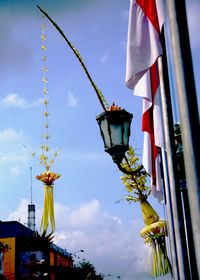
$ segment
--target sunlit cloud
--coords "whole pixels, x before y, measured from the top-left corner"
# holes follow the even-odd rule
[[[67,96],[67,106],[70,107],[76,107],[78,103],[78,99],[72,92],[68,91]]]
[[[33,102],[32,103],[27,101],[23,98],[18,95],[19,94],[14,93],[10,93],[4,98],[0,101],[0,104],[5,107],[13,107],[25,109],[38,106],[39,105],[43,102],[43,99],[39,99]]]

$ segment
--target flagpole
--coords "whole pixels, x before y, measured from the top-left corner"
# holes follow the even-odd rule
[[[189,202],[191,214],[191,220],[193,232],[195,247],[196,260],[198,267],[199,279],[200,277],[200,203],[200,192],[199,188],[200,184],[199,172],[200,168],[200,152],[199,145],[200,141],[199,132],[199,117],[195,85],[191,53],[188,30],[185,4],[184,0],[180,1],[168,0],[166,2],[168,10],[170,34],[172,42],[173,58],[175,73],[175,79],[178,98],[178,104],[180,115],[183,145],[183,153],[185,166],[186,178],[188,189]]]
[[[176,162],[175,149],[174,132],[171,101],[169,94],[169,83],[167,82],[169,78],[165,76],[168,75],[167,69],[167,65],[163,63],[166,56],[165,51],[165,47],[163,47],[164,56],[158,60],[159,64],[159,71],[161,94],[161,98],[163,121],[165,142],[166,148],[167,163],[169,178],[169,190],[167,189],[165,190],[168,195],[167,211],[169,215],[172,215],[172,219],[168,216],[169,220],[169,227],[172,227],[174,230],[174,245],[173,243],[173,239],[170,240],[171,244],[173,250],[173,244],[175,248],[174,257],[175,264],[173,263],[174,276],[175,280],[177,279],[186,280],[190,279],[189,260],[188,260],[186,239],[184,225],[184,221],[181,200],[181,194],[179,188],[178,175],[177,177],[178,172]],[[177,264],[178,272],[176,270],[176,266]],[[173,251],[172,253],[173,258]]]
[[[183,240],[181,249],[187,253],[187,264],[184,259],[184,265],[190,267],[191,279],[197,279],[198,277],[197,267],[196,260],[194,252],[194,241],[193,236],[191,230],[191,223],[190,212],[187,195],[187,188],[182,186],[187,186],[184,183],[185,178],[184,173],[185,175],[184,168],[183,159],[181,158],[182,154],[180,151],[181,142],[177,147],[175,152],[174,147],[175,139],[174,135],[173,123],[173,118],[171,101],[169,93],[170,92],[167,61],[165,42],[164,29],[161,34],[161,39],[163,46],[163,50],[164,54],[162,58],[159,63],[161,83],[161,87],[162,107],[164,111],[164,124],[173,127],[169,131],[171,132],[172,144],[171,148],[174,154],[176,151],[175,158],[175,164],[177,168],[173,170],[176,178],[179,178],[176,180],[177,188],[177,192],[175,192],[175,197],[173,197],[174,193],[169,192],[172,197],[172,211],[174,211],[174,215],[176,215],[176,211],[174,208],[178,207],[178,222],[185,228],[185,233],[183,237],[182,230],[180,231]],[[175,235],[177,235],[177,227],[175,223]],[[170,161],[170,154],[168,151],[167,155]],[[170,133],[165,131],[165,135]],[[170,147],[167,147],[169,152]],[[178,254],[180,254],[178,249],[177,247]],[[176,243],[178,238],[176,237]],[[169,174],[171,171],[169,169]],[[162,67],[164,70],[163,72]],[[173,185],[169,186],[172,187]]]
[[[164,188],[165,200],[165,204],[167,215],[168,229],[170,249],[170,253],[172,261],[172,271],[173,277],[175,280],[179,280],[179,273],[177,264],[178,262],[177,255],[177,251],[175,239],[174,222],[172,210],[172,205],[170,192],[169,183],[169,175],[167,165],[166,151],[163,149],[161,149],[161,155],[164,179]]]

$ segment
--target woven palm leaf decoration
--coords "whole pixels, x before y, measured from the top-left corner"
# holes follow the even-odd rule
[[[125,174],[121,178],[127,190],[127,195],[123,198],[130,203],[133,202],[138,202],[140,203],[143,219],[145,226],[141,231],[140,234],[145,240],[145,244],[149,244],[150,248],[150,272],[152,276],[157,277],[171,272],[171,265],[167,254],[166,243],[165,239],[167,235],[167,225],[166,221],[160,219],[159,215],[157,213],[150,204],[147,199],[151,192],[149,187],[146,186],[147,179],[148,173],[137,173],[133,175],[129,175]],[[134,150],[130,147],[125,159],[121,165],[124,168],[130,171],[134,169],[138,166],[138,159],[135,154]]]
[[[49,132],[49,123],[48,119],[49,115],[48,105],[49,103],[48,94],[48,90],[47,86],[48,82],[47,74],[48,70],[46,63],[47,63],[47,56],[46,54],[47,50],[47,46],[46,42],[47,38],[46,31],[46,26],[44,20],[44,15],[43,18],[43,22],[41,26],[41,35],[42,43],[41,47],[42,53],[42,71],[43,75],[42,79],[43,85],[43,95],[44,110],[43,114],[44,120],[44,132],[42,136],[43,142],[41,147],[42,153],[39,159],[42,164],[45,168],[45,171],[41,174],[36,176],[36,179],[40,180],[44,185],[44,201],[43,210],[40,228],[41,232],[47,232],[50,223],[51,228],[51,232],[54,232],[55,228],[54,206],[53,189],[54,182],[58,179],[61,175],[51,171],[51,166],[53,165],[58,154],[58,152],[55,152],[53,158],[50,160],[48,155],[50,150],[49,139],[50,139]]]
[[[41,48],[43,53],[42,60],[44,64],[42,68],[43,74],[43,93],[45,96],[44,101],[45,109],[44,113],[45,121],[45,127],[46,131],[43,137],[47,143],[41,147],[44,152],[41,154],[40,160],[45,167],[47,171],[35,177],[44,183],[44,205],[42,218],[41,223],[41,231],[47,231],[48,225],[50,221],[52,232],[55,230],[54,205],[53,200],[53,185],[54,181],[58,179],[61,175],[50,171],[50,166],[54,163],[54,159],[48,161],[48,153],[50,149],[48,142],[50,137],[48,131],[49,126],[48,121],[49,112],[48,111],[48,105],[49,101],[47,97],[48,93],[47,84],[48,83],[47,74],[48,69],[46,65],[47,58],[46,53],[47,49],[46,42],[47,37],[46,34],[46,26],[44,22],[41,27],[42,31],[41,40],[42,38],[42,43]],[[63,32],[59,27],[50,17],[44,10],[37,6],[40,11],[41,11],[43,19],[47,18],[51,22],[61,35],[64,39],[67,44],[71,49],[81,65],[89,81],[95,92],[99,102],[105,112],[109,107],[109,106],[104,96],[100,90],[94,82],[80,54],[76,48],[72,44],[68,39]],[[58,155],[55,153],[55,157]]]

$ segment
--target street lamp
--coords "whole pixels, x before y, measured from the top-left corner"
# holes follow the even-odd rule
[[[105,151],[110,154],[114,162],[123,173],[133,175],[137,173],[141,173],[145,172],[142,165],[131,171],[123,168],[121,165],[121,163],[125,155],[129,148],[130,128],[133,115],[117,106],[113,103],[109,110],[102,113],[96,117],[100,130],[101,135],[104,143]]]

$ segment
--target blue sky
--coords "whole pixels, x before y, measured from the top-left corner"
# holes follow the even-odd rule
[[[30,165],[33,169],[33,198],[37,211],[37,227],[39,227],[43,202],[43,187],[34,177],[44,170],[22,145],[26,145],[31,151],[40,152],[41,138],[43,127],[42,83],[41,58],[41,29],[42,17],[35,5],[40,5],[54,19],[81,54],[94,80],[110,104],[114,101],[120,106],[133,113],[131,144],[140,156],[142,155],[143,137],[141,131],[141,111],[142,107],[140,98],[134,97],[132,93],[125,85],[126,44],[129,4],[129,0],[74,1],[44,1],[0,1],[0,32],[1,36],[0,59],[0,167],[0,220],[16,219],[27,223],[27,205],[30,201]],[[71,252],[82,249],[86,252],[79,255],[88,259],[96,266],[98,271],[104,274],[113,274],[107,279],[115,279],[119,274],[123,280],[138,279],[152,279],[148,274],[148,250],[139,234],[143,224],[139,205],[128,205],[124,202],[116,203],[125,193],[120,178],[121,174],[113,163],[109,155],[105,153],[95,116],[102,112],[94,92],[77,60],[53,26],[47,20],[47,39],[49,106],[50,115],[49,120],[50,144],[52,148],[61,147],[61,152],[52,170],[62,175],[55,185],[56,235],[55,239],[58,244]],[[200,40],[198,35],[200,1],[191,0],[188,9],[191,43],[193,56],[197,91],[198,95],[200,91],[199,81],[200,75]],[[158,204],[156,200],[151,198],[152,204],[163,218],[163,206]]]

